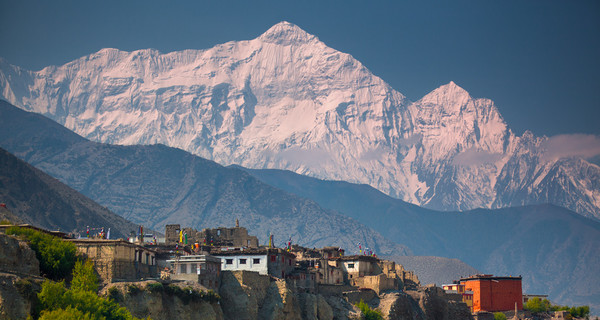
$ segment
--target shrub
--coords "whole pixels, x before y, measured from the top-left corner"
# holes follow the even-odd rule
[[[365,320],[383,320],[383,316],[381,312],[378,310],[372,310],[361,298],[361,301],[357,304],[355,305],[362,311]]]
[[[141,288],[134,284],[129,284],[127,287],[127,293],[130,295],[135,295],[141,292],[142,291]]]
[[[40,301],[43,307],[41,314],[43,319],[62,319],[61,315],[68,319],[80,317],[84,319],[103,319],[126,320],[135,319],[125,308],[121,307],[114,301],[100,297],[95,293],[91,291],[66,289],[63,282],[54,282],[47,279],[42,285],[42,290],[38,295]]]
[[[40,263],[40,271],[47,277],[54,280],[58,280],[66,278],[71,272],[74,266],[77,254],[76,246],[72,243],[63,241],[57,237],[34,230],[26,228],[14,227],[10,227],[6,230],[6,234],[21,236],[27,239],[30,244],[31,249],[36,253],[36,256]]]
[[[90,313],[85,313],[75,308],[69,306],[65,309],[59,309],[51,311],[44,311],[39,319],[42,320],[95,320]]]
[[[494,315],[494,320],[507,320],[507,318],[505,314],[501,312],[495,312]]]
[[[147,288],[150,292],[157,293],[163,292],[164,289],[162,283],[158,282],[156,283],[149,283],[147,286]]]
[[[78,260],[75,264],[73,271],[73,278],[71,284],[71,289],[76,290],[81,290],[86,291],[97,292],[98,288],[98,277],[95,272],[94,265],[89,259],[84,262]]]
[[[120,302],[123,301],[123,297],[120,291],[117,287],[112,287],[108,289],[108,298],[116,302]]]

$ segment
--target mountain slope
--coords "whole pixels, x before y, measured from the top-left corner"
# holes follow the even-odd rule
[[[405,244],[417,255],[438,256],[459,259],[485,273],[523,275],[525,291],[531,293],[547,293],[554,301],[566,304],[590,304],[596,310],[600,310],[598,302],[600,278],[597,271],[600,260],[600,223],[580,216],[566,209],[550,205],[541,205],[491,210],[481,209],[463,212],[438,212],[418,207],[390,197],[366,185],[357,185],[339,181],[325,181],[280,170],[260,170],[244,169],[261,180],[284,190],[315,201],[325,208],[337,211],[353,218],[378,231],[391,240]],[[407,259],[402,258],[397,261],[402,264]],[[408,261],[408,265],[420,263],[413,261]],[[437,282],[445,277],[435,277]]]
[[[292,237],[293,242],[308,246],[338,245],[348,248],[358,241],[367,244],[379,253],[406,255],[411,252],[405,247],[385,239],[373,229],[368,228],[352,219],[321,208],[315,202],[292,195],[267,185],[240,170],[227,168],[180,150],[159,145],[145,146],[115,146],[91,142],[80,138],[68,130],[43,116],[23,111],[0,100],[0,145],[128,219],[160,231],[166,224],[175,223],[200,229],[209,227],[230,226],[237,219],[253,234],[257,235],[262,243],[266,243],[269,233],[275,235],[277,246]]]
[[[31,224],[52,230],[60,230],[64,232],[85,233],[87,226],[110,228],[112,237],[126,238],[130,231],[136,231],[137,226],[113,213],[55,179],[17,158],[0,147],[0,200],[19,218],[20,222]]]
[[[126,52],[115,49],[104,49],[61,66],[51,66],[36,72],[24,70],[0,59],[0,96],[23,109],[44,114],[89,139],[102,142],[121,144],[162,144],[183,149],[224,165],[237,164],[247,167],[284,169],[316,177],[368,184],[390,195],[412,203],[440,210],[464,210],[481,207],[496,208],[517,205],[551,203],[569,208],[588,217],[600,218],[600,187],[594,178],[600,175],[600,167],[580,159],[555,159],[544,155],[545,137],[539,138],[527,133],[520,137],[512,133],[491,100],[474,98],[453,82],[436,89],[416,102],[410,102],[351,56],[328,47],[316,37],[288,22],[280,22],[254,40],[229,42],[204,50],[188,50],[163,54],[151,49]]]

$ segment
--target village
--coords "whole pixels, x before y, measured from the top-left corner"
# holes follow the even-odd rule
[[[438,287],[433,283],[422,288],[416,275],[395,262],[381,259],[371,252],[360,250],[361,254],[345,255],[345,250],[339,247],[308,248],[288,242],[284,247],[276,247],[272,235],[267,245],[260,245],[257,236],[249,235],[246,228],[240,226],[236,218],[235,227],[197,230],[176,224],[166,225],[164,237],[145,234],[141,226],[138,233],[127,239],[110,239],[110,233],[101,228],[76,236],[26,225],[19,226],[51,234],[74,244],[79,252],[93,262],[101,282],[105,284],[156,279],[165,282],[191,282],[208,291],[219,293],[224,272],[235,272],[241,285],[248,285],[254,275],[285,282],[296,292],[340,296],[353,306],[361,301],[368,302],[388,292],[414,292],[426,290],[429,294],[469,311],[472,319],[494,319],[494,313],[502,312],[510,319],[530,319],[531,314],[522,308],[529,299],[546,299],[546,295],[532,295],[522,294],[522,276],[472,275]],[[568,312],[558,311],[553,314],[552,319],[568,319]],[[9,226],[4,224],[0,229],[1,234]]]

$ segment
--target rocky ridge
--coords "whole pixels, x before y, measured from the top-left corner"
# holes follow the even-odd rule
[[[46,115],[85,137],[96,141],[120,144],[148,144],[161,143],[186,150],[225,165],[236,164],[251,168],[278,168],[322,178],[369,184],[386,193],[409,202],[440,210],[463,210],[475,208],[496,208],[530,204],[551,203],[568,208],[588,217],[600,218],[600,167],[579,158],[555,157],[548,149],[549,137],[534,137],[530,132],[518,137],[512,132],[491,100],[474,98],[453,82],[436,89],[416,102],[409,101],[350,55],[328,47],[315,36],[288,22],[280,22],[254,40],[228,42],[205,50],[188,50],[164,54],[151,49],[126,52],[115,49],[104,49],[61,66],[51,66],[35,72],[13,66],[0,59],[0,97],[24,109]]]

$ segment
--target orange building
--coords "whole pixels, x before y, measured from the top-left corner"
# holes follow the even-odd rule
[[[486,311],[490,312],[514,310],[516,305],[518,310],[523,310],[522,285],[522,277],[495,277],[491,275],[477,275],[466,278],[460,279],[460,284],[465,285],[465,290],[469,290],[473,292],[473,312]]]

